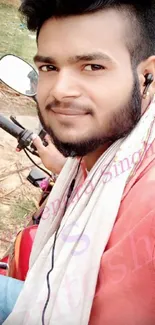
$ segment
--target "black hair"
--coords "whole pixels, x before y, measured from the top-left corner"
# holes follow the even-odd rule
[[[123,1],[111,0],[52,0],[21,0],[22,2],[19,10],[26,19],[28,29],[37,32],[37,37],[38,37],[40,29],[45,21],[50,18],[55,17],[59,18],[64,17],[75,15],[81,15],[91,13],[102,10],[110,8],[114,8],[119,11],[125,14],[128,19],[129,32],[126,35],[125,40],[129,50],[131,57],[131,61],[137,64],[142,61],[146,59],[150,56],[155,54],[155,1],[147,0],[130,1],[126,0]]]

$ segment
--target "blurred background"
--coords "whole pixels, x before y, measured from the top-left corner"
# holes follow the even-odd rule
[[[37,208],[38,200],[40,194],[40,190],[31,185],[26,179],[29,172],[31,170],[32,164],[23,152],[19,153],[16,152],[17,141],[1,129],[0,130],[0,259],[14,240],[14,238],[19,230],[28,223],[27,215]],[[20,1],[16,0],[0,0],[0,58],[6,54],[13,54],[21,57],[33,65],[33,57],[36,52],[36,39],[35,34],[28,31],[24,22],[19,14],[18,9]],[[11,115],[15,115],[18,121],[22,123],[25,127],[34,130],[38,127],[38,120],[34,101],[13,91],[1,82],[0,83],[0,113],[7,117]]]

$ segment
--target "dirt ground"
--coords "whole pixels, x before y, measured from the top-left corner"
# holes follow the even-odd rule
[[[31,212],[37,205],[38,199],[40,195],[40,190],[36,188],[27,181],[26,178],[32,166],[31,161],[26,156],[24,152],[17,153],[16,150],[17,143],[16,139],[11,136],[0,128],[0,259],[13,241],[16,234],[23,226],[26,222],[27,214]],[[8,117],[11,115],[16,115],[18,121],[28,128],[36,131],[38,124],[38,120],[36,113],[35,106],[31,100],[17,94],[10,90],[0,83],[0,113]],[[40,163],[40,160],[34,157],[35,161]]]

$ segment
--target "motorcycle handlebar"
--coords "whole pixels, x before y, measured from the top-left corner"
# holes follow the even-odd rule
[[[13,123],[5,117],[4,116],[0,114],[0,127],[4,130],[10,134],[14,137],[18,139],[19,135],[23,132],[23,129],[15,124]]]

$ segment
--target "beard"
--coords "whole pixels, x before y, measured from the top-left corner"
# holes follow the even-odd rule
[[[101,132],[95,137],[90,138],[87,140],[82,140],[78,142],[64,142],[59,140],[51,128],[46,125],[38,105],[37,109],[39,118],[41,123],[46,131],[52,139],[57,149],[66,157],[82,157],[96,150],[101,146],[108,143],[110,144],[113,143],[119,139],[124,137],[128,135],[134,128],[140,119],[141,117],[141,96],[139,82],[137,74],[133,71],[134,82],[130,97],[125,105],[119,108],[119,110],[114,113],[109,121],[108,129],[105,135],[105,131]]]

